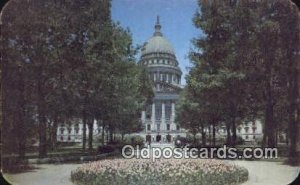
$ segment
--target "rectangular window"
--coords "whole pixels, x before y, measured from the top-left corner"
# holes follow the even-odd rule
[[[150,131],[151,131],[151,125],[149,123],[147,126],[147,130]]]
[[[165,102],[165,116],[166,120],[170,120],[171,118],[171,108],[172,110],[171,102],[167,102],[166,104]]]
[[[252,127],[253,133],[257,132],[256,131],[256,127]]]
[[[169,132],[170,128],[170,124],[167,124],[167,129]]]
[[[160,124],[157,124],[157,131],[160,131]]]
[[[249,127],[245,127],[245,133],[248,133],[249,129]]]
[[[178,125],[176,125],[176,130],[180,130],[180,126]]]

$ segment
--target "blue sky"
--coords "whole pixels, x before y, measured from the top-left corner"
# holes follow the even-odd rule
[[[198,7],[196,0],[112,0],[112,19],[119,22],[125,28],[129,28],[132,33],[134,44],[142,44],[152,36],[154,31],[154,25],[156,21],[156,16],[160,15],[160,22],[162,26],[162,32],[172,45],[176,53],[177,60],[179,61],[181,69],[183,72],[182,83],[185,84],[184,76],[188,73],[186,68],[190,65],[187,55],[192,46],[191,39],[198,36],[202,33],[193,26],[192,19]]]

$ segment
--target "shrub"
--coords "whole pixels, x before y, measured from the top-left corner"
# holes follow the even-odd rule
[[[143,145],[144,147],[144,138],[140,136],[129,136],[131,137],[126,137],[124,144],[129,145],[131,145],[135,147],[138,146],[142,147]]]
[[[244,143],[244,139],[240,136],[238,136],[236,140],[236,144],[239,145],[245,144]]]
[[[85,164],[74,171],[71,172],[71,179],[74,183],[79,184],[91,185],[96,184],[109,185],[113,184],[124,185],[155,185],[159,184],[178,185],[183,185],[187,184],[192,185],[219,185],[240,184],[248,179],[248,171],[244,168],[230,164],[221,160],[207,159],[161,159],[154,162],[152,160],[138,159],[115,159],[113,160],[104,160]]]
[[[110,145],[105,145],[103,146],[99,146],[97,150],[97,153],[102,153],[100,154],[105,153],[109,153],[114,152],[115,148],[114,146]]]
[[[177,137],[175,140],[175,147],[181,148],[189,144],[189,142],[187,138],[183,137]]]
[[[27,159],[22,159],[17,156],[10,156],[8,157],[3,157],[2,160],[2,168],[4,172],[12,172],[12,173],[25,171],[29,169],[32,169],[32,166],[30,166]]]

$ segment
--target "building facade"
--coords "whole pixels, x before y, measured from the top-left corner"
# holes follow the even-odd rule
[[[58,142],[80,143],[82,142],[83,134],[83,124],[81,119],[74,119],[70,122],[72,123],[65,124],[63,123],[58,125],[57,132],[57,140]],[[93,136],[96,137],[101,135],[102,128],[99,126],[98,125],[96,120],[94,120],[93,127]],[[86,134],[88,137],[89,133],[89,129],[87,128],[86,128]]]
[[[254,142],[261,141],[263,137],[263,126],[260,120],[256,120],[253,122],[245,122],[237,126],[236,131],[237,136],[241,137],[244,141],[249,142]],[[226,126],[221,126],[221,128],[216,130],[219,132],[217,133],[220,137],[225,138],[226,138],[227,134]]]
[[[173,48],[166,38],[163,37],[161,30],[161,26],[159,21],[159,17],[157,17],[157,21],[155,25],[155,30],[153,35],[143,46],[139,63],[146,68],[153,85],[155,96],[153,99],[152,105],[150,105],[142,112],[141,117],[142,122],[145,128],[143,132],[139,133],[144,138],[146,142],[172,143],[177,136],[185,137],[186,133],[175,121],[175,105],[179,97],[179,93],[182,89],[181,78],[182,73]]]

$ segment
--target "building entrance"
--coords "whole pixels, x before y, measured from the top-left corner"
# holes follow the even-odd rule
[[[146,135],[146,141],[147,143],[151,143],[151,135]]]
[[[161,140],[161,135],[157,135],[156,138],[156,142],[160,142]]]
[[[171,142],[171,135],[168,135],[166,136],[167,142]]]

